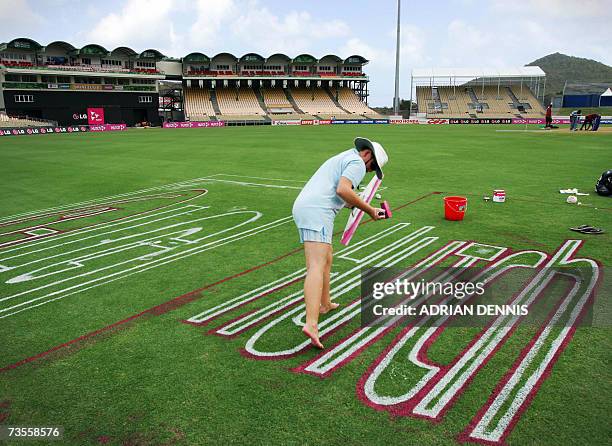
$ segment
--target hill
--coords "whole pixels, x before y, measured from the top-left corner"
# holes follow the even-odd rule
[[[546,84],[546,100],[549,100],[551,95],[558,95],[562,94],[564,85],[566,80],[597,81],[604,81],[608,80],[612,82],[612,67],[603,64],[594,60],[565,55],[557,52],[546,56],[527,64],[527,66],[539,66],[545,72],[547,77]]]

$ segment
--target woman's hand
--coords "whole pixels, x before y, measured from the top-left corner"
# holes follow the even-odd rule
[[[386,213],[384,209],[380,208],[371,207],[371,209],[368,213],[372,219],[376,221],[377,220],[385,219],[386,217]]]

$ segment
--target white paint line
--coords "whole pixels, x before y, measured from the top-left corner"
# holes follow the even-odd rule
[[[188,322],[197,323],[205,322],[215,317],[228,312],[237,307],[248,302],[255,300],[275,289],[281,287],[290,283],[298,278],[304,277],[306,268],[302,268],[276,280],[265,284],[255,289],[215,306],[196,315],[188,319]]]
[[[216,331],[219,334],[229,336],[233,335],[255,324],[282,309],[289,307],[303,299],[303,290],[289,295],[265,307],[236,320],[230,324]],[[350,275],[361,270],[362,266],[358,265],[331,279],[329,284],[333,284]],[[391,250],[406,243],[415,237],[411,234],[390,244],[386,247],[387,253]],[[385,252],[379,250],[368,256],[367,260],[373,260],[384,257]],[[338,287],[342,288],[343,284]]]
[[[324,374],[335,368],[338,364],[381,333],[388,330],[390,325],[398,318],[390,317],[391,321],[386,324],[388,326],[376,327],[361,327],[352,335],[342,343],[329,350],[317,360],[304,369],[310,372],[320,374]],[[413,267],[404,275],[400,276],[400,279],[411,280],[424,272],[441,259],[443,259],[458,248],[462,246],[465,242],[452,242],[452,243],[436,251]],[[428,237],[430,240],[428,244],[438,239],[437,237]]]
[[[19,214],[15,214],[10,216],[0,217],[0,223],[13,219],[45,213],[64,210],[74,208],[86,206],[101,203],[118,198],[127,197],[140,194],[174,188],[175,187],[181,187],[186,184],[189,184],[193,182],[199,182],[207,180],[210,177],[204,177],[196,179],[188,180],[175,183],[159,186],[152,187],[131,192],[93,199],[77,203],[46,208],[40,210],[30,211]]]
[[[286,350],[273,352],[265,352],[257,350],[254,346],[258,339],[276,325],[295,314],[304,311],[304,303],[271,321],[255,333],[246,343],[245,348],[251,355],[264,357],[283,356],[296,353],[309,345],[310,341],[308,340],[292,348]],[[334,313],[319,324],[320,336],[324,335],[345,322],[360,314],[360,308],[361,300],[359,299],[349,305]],[[383,258],[378,260],[381,267],[390,267],[411,256],[423,247],[423,241],[419,240],[412,245],[405,248],[391,256],[384,258],[385,254],[389,255],[389,250],[385,246],[377,253],[379,257]],[[334,289],[332,291],[334,298],[360,286],[361,282],[361,275],[350,278],[341,286],[344,288],[338,291]],[[372,276],[380,271],[375,271],[370,273]],[[302,300],[303,292],[299,299]]]
[[[50,294],[43,298],[51,297],[93,283],[94,285],[66,294],[61,295],[37,304],[0,316],[0,319],[8,317],[26,310],[40,306],[63,298],[113,281],[122,278],[170,263],[203,252],[255,235],[282,225],[291,220],[290,216],[244,231],[206,244],[200,247],[195,248],[164,258],[111,274],[101,278],[97,278]]]

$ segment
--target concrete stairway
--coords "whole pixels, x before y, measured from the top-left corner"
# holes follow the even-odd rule
[[[265,103],[263,95],[260,88],[254,88],[255,94],[258,100],[259,104],[263,111],[267,114],[268,112],[267,107]]]
[[[326,86],[325,90],[336,106],[337,107],[345,113],[347,114],[351,114],[350,112],[342,107],[338,101],[334,93],[327,87]]]
[[[210,97],[212,105],[214,110],[217,115],[221,115],[221,112],[219,107],[215,89],[211,89],[210,92]]]
[[[283,88],[283,90],[288,100],[296,112],[301,114],[305,114],[305,112],[300,109],[294,99],[289,88]]]

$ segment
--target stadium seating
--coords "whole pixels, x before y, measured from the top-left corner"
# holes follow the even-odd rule
[[[50,121],[35,119],[31,119],[26,117],[20,118],[8,116],[6,113],[0,112],[0,128],[25,127],[40,127],[52,125],[54,126],[58,124],[54,121]]]
[[[526,113],[532,117],[538,117],[545,116],[545,109],[540,102],[534,95],[532,91],[528,88],[523,88],[523,94],[521,98],[520,98],[522,102],[528,103],[531,107],[531,109],[526,109]]]
[[[223,115],[219,117],[223,121],[262,121],[265,119],[264,116],[257,115],[251,114],[248,114],[244,115]]]
[[[206,121],[210,120],[210,116],[215,116],[215,112],[210,97],[210,93],[208,89],[194,88],[185,88],[184,92],[185,108],[186,116],[192,121]]]
[[[343,112],[331,114],[320,113],[318,114],[319,118],[324,119],[350,120],[362,120],[366,119],[366,117],[362,115],[354,114],[347,114]]]
[[[298,107],[307,114],[316,115],[337,115],[346,114],[344,111],[337,107],[326,91],[322,89],[291,89],[292,95]]]
[[[222,115],[227,116],[236,115],[245,116],[249,115],[254,116],[261,116],[265,115],[265,111],[261,107],[253,90],[249,88],[242,88],[238,89],[230,88],[225,89],[217,89],[216,91],[217,101]]]
[[[541,117],[545,113],[543,107],[527,87],[523,87],[523,95],[525,99],[519,102],[528,104],[523,113],[516,108],[518,95],[515,94],[515,89],[506,86],[500,87],[498,92],[498,87],[489,85],[483,87],[473,86],[458,86],[454,88],[450,86],[426,87],[417,87],[416,92],[418,109],[418,113],[426,113],[428,117],[449,118],[468,118],[472,117],[487,118],[512,118],[518,116]],[[483,107],[481,109],[473,104],[479,104]]]
[[[368,107],[365,103],[361,101],[353,91],[349,88],[345,88],[338,89],[338,101],[341,106],[346,110],[354,114],[363,115],[369,117],[375,117],[377,118],[381,116]]]
[[[295,112],[294,108],[287,98],[284,92],[281,88],[271,88],[269,89],[261,89],[264,100],[264,102],[269,111],[271,109],[286,110],[289,114]]]
[[[278,121],[295,120],[312,120],[319,119],[315,116],[307,114],[295,113],[287,113],[285,114],[278,114],[270,115],[270,119]]]

